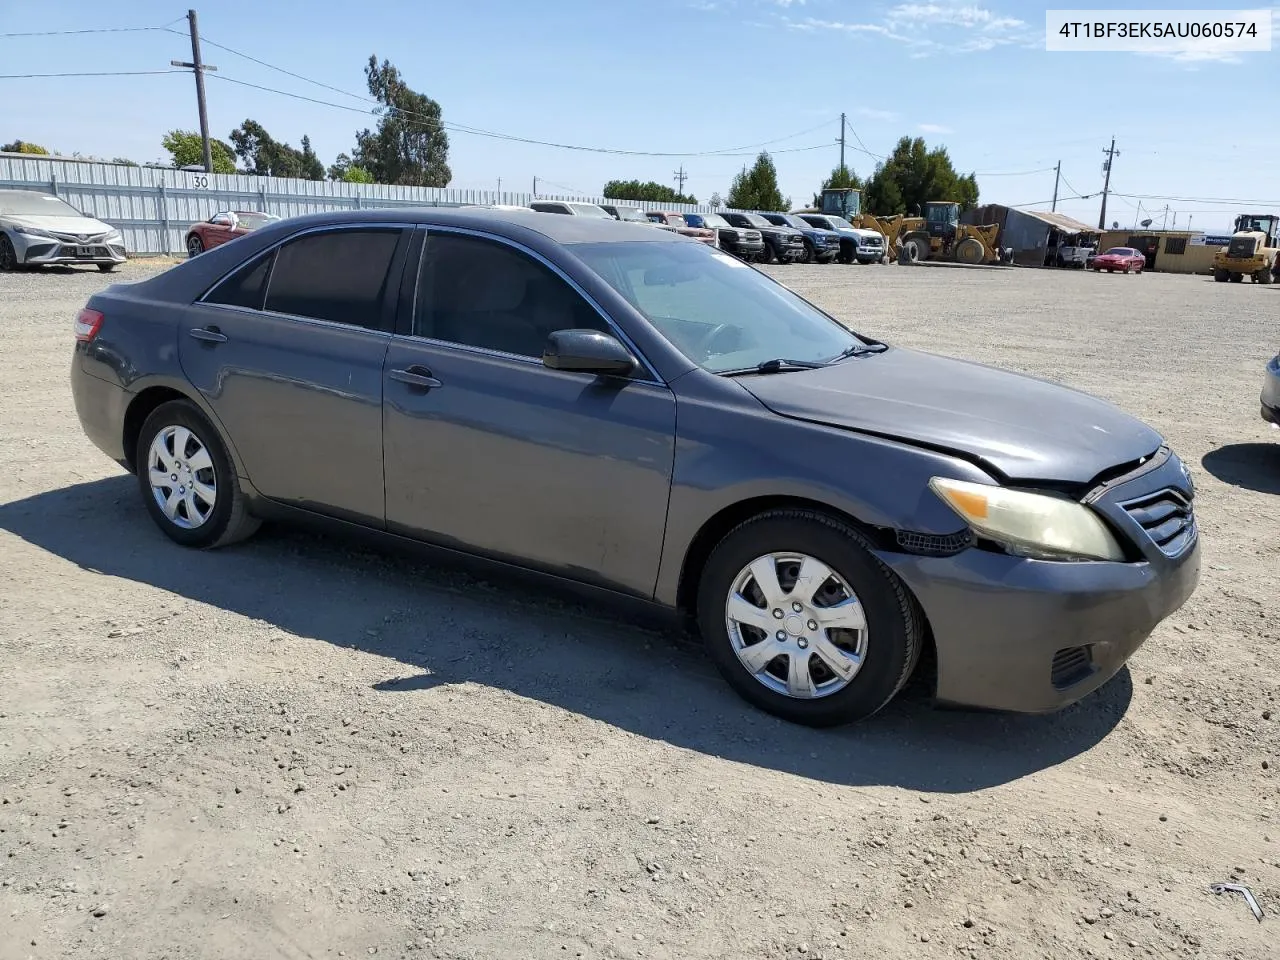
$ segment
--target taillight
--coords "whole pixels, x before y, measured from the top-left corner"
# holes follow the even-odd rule
[[[75,339],[79,342],[87,342],[92,340],[98,333],[105,317],[101,312],[84,307],[79,313],[75,322]]]

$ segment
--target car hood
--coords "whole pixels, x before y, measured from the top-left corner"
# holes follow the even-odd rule
[[[0,217],[6,224],[26,227],[59,233],[94,235],[107,232],[114,229],[101,221],[89,217],[33,216],[12,215]]]
[[[882,353],[864,355],[816,369],[743,377],[737,381],[773,412],[783,416],[893,438],[952,453],[979,464],[1008,480],[1086,484],[1117,466],[1133,463],[1159,449],[1163,439],[1151,428],[1112,405],[1084,393],[1038,379],[969,362],[893,347]]]

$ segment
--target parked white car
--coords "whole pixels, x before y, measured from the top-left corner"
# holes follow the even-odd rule
[[[1261,394],[1261,415],[1264,420],[1276,426],[1280,426],[1280,353],[1268,363],[1264,375],[1263,388]]]
[[[20,267],[56,264],[95,264],[100,271],[107,272],[126,260],[124,241],[119,231],[108,224],[86,215],[59,198],[26,190],[0,190],[0,271],[11,271]]]

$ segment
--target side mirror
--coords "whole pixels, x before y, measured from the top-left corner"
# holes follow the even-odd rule
[[[593,373],[605,375],[625,375],[635,368],[637,360],[624,345],[611,335],[588,329],[563,329],[551,333],[543,354],[543,364],[550,369]]]

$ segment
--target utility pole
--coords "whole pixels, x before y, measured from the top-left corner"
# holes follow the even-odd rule
[[[538,177],[535,175],[533,178],[533,188],[532,192],[534,197],[537,198],[538,186]]]
[[[846,115],[842,111],[841,118],[841,127],[839,139],[840,149],[840,167],[843,171],[845,167],[846,131]]]
[[[1114,156],[1119,155],[1119,151],[1115,149],[1115,139],[1113,135],[1110,148],[1102,151],[1107,154],[1107,159],[1104,163],[1105,177],[1099,221],[1099,230],[1105,230],[1106,208],[1111,170]]]
[[[683,195],[684,184],[689,177],[684,170],[683,165],[674,174],[678,187],[678,194]]]
[[[1167,225],[1169,209],[1168,205],[1166,204],[1163,211],[1162,218],[1162,231],[1166,229]]]
[[[498,176],[497,181],[497,189],[499,196],[499,203],[501,199],[501,190],[502,178]]]
[[[196,10],[190,9],[187,16],[192,48],[192,62],[172,60],[170,65],[193,70],[195,77],[204,167],[207,173],[212,173],[213,169],[204,80],[204,71],[217,71],[216,66],[204,64],[202,60]]]
[[[1058,196],[1060,175],[1061,161],[1058,161],[1055,171],[1055,183],[1051,210],[1056,213],[1056,204]]]

